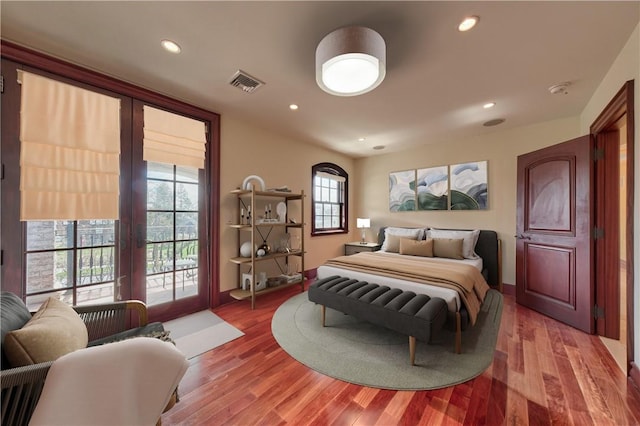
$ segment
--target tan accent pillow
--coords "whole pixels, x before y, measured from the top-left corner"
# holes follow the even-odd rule
[[[419,241],[405,238],[401,238],[399,252],[403,255],[408,255],[428,257],[433,257],[433,239],[423,240]]]
[[[478,259],[479,257],[475,252],[475,247],[479,237],[480,230],[473,230],[469,231],[461,230],[452,230],[430,229],[427,233],[427,238],[445,238],[454,239],[463,238],[463,257],[469,259]]]
[[[67,304],[52,297],[46,301],[26,324],[20,329],[6,333],[3,348],[11,366],[15,367],[40,363],[55,360],[61,356],[82,348],[86,348],[88,341],[87,327],[77,313]]]
[[[435,238],[433,240],[433,252],[435,257],[449,258],[454,259],[464,259],[463,252],[463,239]]]

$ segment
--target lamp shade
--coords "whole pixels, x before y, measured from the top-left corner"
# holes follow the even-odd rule
[[[370,218],[357,218],[357,228],[370,228]]]
[[[386,73],[386,47],[384,39],[375,31],[369,28],[356,26],[357,27],[345,27],[334,31],[324,37],[317,46],[316,53],[316,81],[320,88],[331,94],[339,96],[353,96],[363,94],[372,90],[382,82]]]

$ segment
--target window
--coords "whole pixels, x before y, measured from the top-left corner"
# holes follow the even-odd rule
[[[312,183],[313,187],[312,196],[312,235],[318,235],[342,233],[348,233],[347,219],[348,205],[348,174],[340,167],[331,163],[320,163],[312,166]]]

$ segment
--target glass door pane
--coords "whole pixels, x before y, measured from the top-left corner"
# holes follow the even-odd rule
[[[57,221],[29,221],[25,223],[26,229],[25,242],[26,249],[24,253],[26,269],[26,303],[31,309],[35,309],[50,296],[54,296],[71,305],[77,305],[113,302],[122,298],[118,279],[118,265],[116,239],[117,222],[112,220],[96,220],[70,221],[61,220]]]
[[[147,162],[146,251],[146,301],[149,306],[160,304],[198,295],[198,252],[199,174],[197,169],[158,163]]]

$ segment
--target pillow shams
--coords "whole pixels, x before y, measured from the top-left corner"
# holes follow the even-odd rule
[[[382,245],[380,251],[395,252],[397,253],[399,250],[399,240],[395,238],[388,238],[392,236],[408,238],[414,240],[419,240],[423,239],[424,233],[424,228],[409,228],[387,227],[385,230],[385,237]]]
[[[461,230],[451,230],[429,229],[427,233],[427,238],[461,239],[463,239],[463,245],[462,254],[465,259],[476,259],[480,257],[475,252],[475,247],[479,236],[480,230],[465,231]]]
[[[414,240],[406,238],[400,238],[399,251],[400,255],[407,255],[427,257],[433,257],[433,239],[423,240]]]

